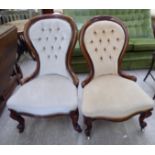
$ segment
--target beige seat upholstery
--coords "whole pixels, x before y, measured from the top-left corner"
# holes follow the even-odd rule
[[[74,129],[79,132],[81,132],[81,128],[78,124],[78,114],[77,87],[79,82],[77,77],[73,71],[71,65],[71,58],[77,39],[77,28],[75,24],[71,18],[60,14],[53,14],[49,15],[44,15],[32,18],[26,25],[24,29],[24,35],[25,39],[30,51],[35,58],[37,63],[36,69],[29,77],[18,80],[22,85],[18,91],[8,100],[7,105],[8,108],[11,112],[10,116],[19,122],[18,128],[19,132],[23,132],[24,128],[24,118],[21,117],[21,115],[34,116],[38,117],[49,116],[64,114],[70,115]]]
[[[124,75],[121,71],[121,66],[122,60],[127,48],[128,44],[128,33],[126,28],[122,22],[118,19],[114,17],[106,16],[98,16],[89,20],[82,28],[80,32],[80,46],[83,53],[88,63],[90,71],[90,74],[87,79],[82,82],[82,87],[84,87],[81,107],[84,117],[84,121],[87,127],[85,131],[86,135],[90,137],[90,133],[92,126],[92,120],[97,119],[104,119],[112,121],[122,121],[128,119],[136,114],[140,114],[139,122],[142,130],[146,125],[144,121],[145,118],[151,115],[151,111],[154,103],[152,99],[134,82],[136,78],[128,75]]]
[[[65,77],[57,75],[44,75],[46,76],[41,76],[32,80],[21,87],[19,89],[8,101],[8,105],[7,103],[8,108],[14,110],[18,112],[26,113],[34,115],[46,116],[50,115],[59,114],[65,114],[76,109],[77,107],[77,90],[76,88],[70,80]]]
[[[106,75],[108,76],[103,76],[93,79],[89,84],[85,86],[83,94],[82,108],[82,112],[85,116],[92,117],[117,118],[124,118],[141,111],[145,111],[146,109],[150,109],[152,108],[154,103],[152,99],[134,82],[116,75]]]

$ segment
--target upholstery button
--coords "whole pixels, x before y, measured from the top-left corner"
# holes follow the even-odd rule
[[[97,32],[96,31],[93,32],[96,36]]]
[[[112,28],[111,32],[114,33],[114,30]]]
[[[49,28],[49,32],[53,31],[51,30],[53,29]]]
[[[103,30],[102,33],[105,34],[105,30]]]
[[[57,30],[58,31],[61,29],[58,27]]]
[[[54,48],[52,45],[51,47],[52,51]]]
[[[58,49],[59,49],[60,51],[61,47],[60,45]]]
[[[62,37],[61,40],[64,40],[64,37]]]
[[[108,37],[107,42],[110,43],[110,39]]]
[[[102,41],[102,39],[99,39],[100,44]]]
[[[99,49],[95,48],[95,52],[99,51],[97,50]]]
[[[92,45],[93,41],[93,40],[91,40],[90,42]]]
[[[57,57],[59,56],[55,55],[55,59],[57,59]]]
[[[110,61],[112,58],[111,54],[109,57]]]
[[[41,38],[38,38],[38,41],[41,41]]]
[[[57,39],[57,37],[54,37],[55,42]]]
[[[113,50],[116,50],[116,47],[114,45]]]
[[[106,51],[106,48],[104,48],[104,51]]]
[[[101,62],[103,59],[102,55],[100,58]]]
[[[42,30],[43,33],[45,29],[44,28],[40,29]]]
[[[46,49],[45,45],[43,48],[44,52]]]
[[[46,56],[49,58],[47,59],[50,59],[50,55]]]
[[[48,37],[46,37],[47,42],[48,41]]]
[[[118,38],[115,40],[119,41],[121,39]]]

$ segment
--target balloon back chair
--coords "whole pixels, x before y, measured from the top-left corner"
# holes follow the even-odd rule
[[[118,122],[124,121],[128,119],[137,114],[140,114],[139,121],[141,129],[142,129],[147,125],[144,121],[145,118],[151,115],[151,112],[153,108],[153,101],[135,82],[137,77],[126,75],[121,71],[122,60],[128,45],[128,33],[126,28],[122,22],[118,19],[113,17],[107,16],[98,16],[91,19],[85,23],[80,32],[80,36],[79,37],[80,41],[80,45],[82,52],[88,63],[90,71],[90,74],[87,79],[82,82],[83,91],[83,95],[81,107],[82,112],[84,117],[84,121],[86,126],[85,132],[86,136],[90,137],[92,126],[92,121],[97,119],[101,119],[113,121]]]
[[[69,114],[71,118],[73,126],[76,131],[81,132],[81,128],[78,124],[78,119],[79,111],[78,113],[77,93],[77,89],[79,82],[78,78],[74,73],[71,66],[71,61],[72,53],[74,49],[77,39],[77,28],[75,24],[71,18],[63,15],[57,14],[48,15],[50,14],[35,17],[29,20],[26,25],[24,31],[24,36],[27,44],[30,50],[34,56],[37,63],[35,71],[30,76],[19,81],[22,85],[7,102],[8,109],[10,110],[10,114],[11,118],[19,122],[18,126],[19,132],[23,132],[25,127],[24,119],[22,115],[30,116],[43,117],[48,117],[48,116]]]

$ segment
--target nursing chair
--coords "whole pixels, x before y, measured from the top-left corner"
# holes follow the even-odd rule
[[[122,22],[118,19],[110,16],[98,16],[91,19],[85,23],[80,32],[79,41],[80,39],[80,45],[82,52],[88,63],[90,71],[90,74],[87,79],[82,82],[83,92],[82,102],[81,107],[82,113],[84,117],[84,122],[86,126],[85,132],[86,136],[90,137],[92,126],[92,121],[97,119],[101,119],[113,121],[118,122],[124,121],[130,118],[135,115],[140,114],[139,121],[141,129],[144,129],[147,125],[144,119],[150,116],[153,109],[153,101],[135,82],[137,77],[126,75],[121,72],[121,68],[122,60],[128,45],[128,33],[126,28]]]
[[[20,84],[22,85],[7,102],[8,109],[10,110],[10,114],[11,118],[15,120],[19,123],[17,127],[19,130],[19,132],[23,132],[25,127],[24,119],[21,115],[30,116],[43,117],[47,117],[51,116],[69,114],[71,118],[73,126],[76,131],[81,132],[81,128],[78,124],[78,114],[79,116],[78,107],[77,89],[79,82],[77,77],[74,73],[71,66],[71,61],[72,53],[74,49],[77,39],[77,28],[75,24],[71,18],[63,15],[57,14],[48,14],[35,17],[29,20],[26,25],[24,30],[24,34],[25,40],[30,50],[33,54],[37,63],[36,68],[32,75],[26,78],[19,80]]]

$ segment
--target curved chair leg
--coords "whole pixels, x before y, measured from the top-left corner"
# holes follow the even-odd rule
[[[87,117],[84,117],[84,122],[86,126],[85,133],[85,134],[88,138],[89,140],[90,138],[90,137],[92,126],[92,119]]]
[[[19,133],[22,133],[24,131],[25,127],[25,122],[24,118],[23,118],[16,112],[12,110],[10,110],[10,117],[15,120],[19,123],[17,126],[17,127],[19,131]]]
[[[80,133],[81,131],[82,133],[82,130],[79,124],[78,125],[79,112],[77,108],[76,110],[71,112],[70,115],[70,116],[72,120],[73,127],[76,131]]]
[[[147,125],[147,123],[143,120],[146,118],[152,115],[152,113],[150,109],[149,111],[143,112],[140,114],[139,121],[141,129],[142,131]]]

